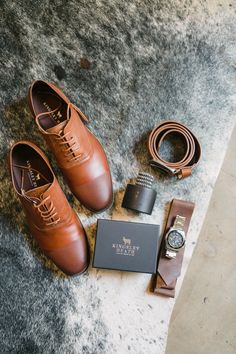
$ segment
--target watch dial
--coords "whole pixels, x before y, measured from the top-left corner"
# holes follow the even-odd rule
[[[167,240],[169,245],[173,248],[177,249],[183,246],[184,242],[184,238],[183,238],[182,234],[175,230],[173,231],[171,231],[168,236]]]

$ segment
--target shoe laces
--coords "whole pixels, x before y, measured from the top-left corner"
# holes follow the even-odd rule
[[[72,134],[71,130],[65,133],[62,129],[56,138],[56,139],[60,141],[60,145],[64,146],[63,152],[68,160],[68,162],[78,160],[81,156],[82,155],[79,151],[80,147],[78,142]],[[84,113],[76,106],[72,103],[70,101],[67,106],[67,118],[69,121],[70,112],[72,107],[79,114],[80,118],[86,122],[88,122],[88,120]],[[36,117],[36,121],[37,120],[42,116],[47,115],[49,115],[58,111],[58,110],[61,106],[61,104],[53,110],[52,111],[39,113]]]
[[[46,202],[51,198],[50,195],[45,197],[40,197],[40,200],[39,204],[36,200],[35,201],[36,197],[31,197],[27,196],[23,186],[24,184],[24,171],[26,170],[30,170],[26,167],[24,166],[15,165],[15,167],[20,167],[21,169],[21,188],[20,186],[21,193],[28,201],[33,202],[34,207],[37,209],[41,217],[46,224],[47,226],[54,225],[55,225],[61,220],[57,212],[52,200],[51,199],[48,206]],[[40,174],[45,180],[47,180],[40,172],[32,168],[30,168]]]
[[[34,207],[37,209],[44,222],[45,222],[47,226],[55,225],[60,221],[60,217],[59,217],[55,207],[52,200],[51,199],[48,205],[46,203],[50,198],[50,196],[45,196],[40,202],[40,203],[33,202]]]
[[[65,147],[62,149],[64,154],[68,160],[68,162],[75,161],[77,161],[82,155],[83,154],[78,151],[80,150],[80,146],[77,140],[72,134],[71,130],[70,130],[65,133],[61,130],[58,137],[55,138],[60,141],[59,144]],[[72,106],[77,112],[78,112],[82,119],[88,122],[88,120],[84,114],[83,114],[79,108],[70,102],[68,103],[67,112],[67,117],[69,117],[69,112]]]
[[[71,133],[71,131],[69,131],[65,133],[61,130],[58,137],[55,138],[58,140],[59,140],[59,145],[63,146],[62,147],[62,150],[64,154],[68,161],[69,162],[73,161],[77,161],[81,156],[82,154],[78,151],[80,150],[80,146],[76,139],[75,138]]]

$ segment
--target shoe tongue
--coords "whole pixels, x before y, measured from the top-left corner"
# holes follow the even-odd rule
[[[42,186],[38,187],[37,187],[27,191],[26,193],[25,191],[25,195],[30,198],[35,198],[40,199],[40,196],[49,188],[51,184],[49,183]]]
[[[61,130],[62,131],[64,129],[68,122],[68,120],[66,120],[46,130],[48,133],[55,134],[59,134]]]

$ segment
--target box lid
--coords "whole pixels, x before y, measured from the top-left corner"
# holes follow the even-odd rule
[[[97,225],[97,230],[96,239],[93,262],[93,267],[109,269],[147,273],[153,274],[156,273],[157,265],[157,260],[159,244],[159,225],[133,222],[110,220],[99,219]]]

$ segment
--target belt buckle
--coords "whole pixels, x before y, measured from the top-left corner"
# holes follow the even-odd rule
[[[150,163],[151,166],[158,168],[158,169],[171,175],[175,175],[179,173],[180,171],[180,169],[176,169],[169,167],[166,165],[160,162],[155,160],[151,160]]]

